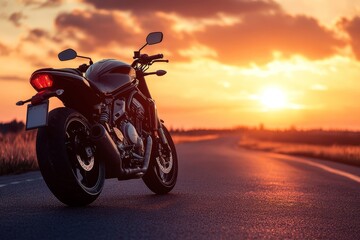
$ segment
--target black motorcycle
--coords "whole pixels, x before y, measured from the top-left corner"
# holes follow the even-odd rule
[[[146,72],[151,65],[158,62],[169,62],[163,59],[163,54],[151,55],[139,53],[145,46],[160,43],[163,37],[162,32],[153,32],[147,36],[145,45],[138,51],[134,52],[134,62],[130,65],[117,60],[109,59],[102,60],[95,63],[89,57],[79,56],[72,48],[60,52],[58,56],[61,61],[71,60],[77,57],[88,59],[90,63],[81,65],[77,68],[66,68],[60,69],[46,68],[35,71],[30,78],[30,83],[38,93],[28,100],[18,102],[17,105],[22,105],[28,102],[26,129],[33,129],[38,128],[36,143],[36,151],[40,170],[47,185],[54,195],[62,202],[70,206],[83,206],[91,203],[98,197],[102,190],[105,179],[114,178],[122,180],[142,178],[147,187],[156,194],[165,194],[172,190],[176,183],[178,171],[178,159],[173,141],[163,122],[158,116],[155,103],[151,96],[144,77],[150,75],[163,76],[167,71]],[[48,112],[50,97],[58,97],[65,106]]]

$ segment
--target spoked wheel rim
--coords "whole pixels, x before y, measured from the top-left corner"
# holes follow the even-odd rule
[[[80,119],[71,119],[66,126],[65,144],[67,149],[68,154],[72,171],[76,179],[83,189],[91,189],[97,186],[100,178],[99,163],[95,157],[95,149],[94,145],[90,142],[90,132],[88,124],[84,121]]]

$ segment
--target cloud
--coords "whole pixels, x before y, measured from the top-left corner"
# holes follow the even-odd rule
[[[46,1],[38,0],[20,0],[20,2],[26,6],[34,6],[39,8],[56,7],[60,6],[63,1],[64,0],[44,0]]]
[[[76,10],[59,14],[56,18],[55,23],[58,38],[73,40],[78,44],[77,48],[84,52],[93,52],[106,49],[111,52],[110,45],[125,48],[136,48],[142,44],[147,33],[153,31],[163,31],[165,36],[162,48],[173,61],[189,61],[200,53],[199,57],[211,58],[230,65],[247,65],[251,63],[262,65],[274,60],[274,53],[283,58],[287,58],[297,55],[301,55],[309,59],[314,60],[327,58],[337,54],[339,49],[343,48],[346,44],[344,40],[337,37],[334,31],[323,26],[314,18],[301,15],[294,16],[286,14],[278,4],[270,0],[231,0],[219,1],[211,0],[206,2],[206,8],[203,1],[175,0],[170,3],[164,0],[155,1],[150,3],[144,0],[119,2],[108,0],[103,1],[87,0],[81,0],[99,9],[83,10]]]
[[[25,78],[15,75],[0,75],[0,81],[23,81],[24,79]]]
[[[62,1],[63,0],[49,0],[42,2],[39,6],[40,8],[53,7],[57,7],[61,5]]]
[[[49,38],[50,34],[46,31],[42,29],[36,28],[35,29],[31,29],[29,32],[27,37],[26,40],[32,41],[36,41],[40,39],[41,38]]]
[[[73,38],[77,40],[79,44],[79,48],[85,51],[91,51],[101,46],[105,46],[113,42],[117,41],[121,44],[130,44],[133,40],[135,34],[131,27],[126,27],[120,23],[118,16],[113,13],[93,12],[76,10],[69,13],[62,13],[56,17],[55,24],[57,31],[65,38]]]
[[[350,43],[353,51],[358,61],[359,59],[360,61],[360,16],[357,16],[352,19],[343,18],[338,24],[341,28],[347,32],[350,38]]]
[[[26,36],[22,38],[22,40],[20,43],[20,45],[24,43],[30,43],[36,45],[47,43],[50,43],[58,45],[60,43],[62,43],[62,39],[57,36],[57,34],[53,34],[46,30],[39,28],[32,28],[34,29],[29,29]]]
[[[26,6],[35,5],[41,4],[40,3],[40,1],[38,0],[20,0],[18,1]]]
[[[15,12],[11,14],[8,19],[17,27],[20,27],[21,25],[21,20],[26,18],[26,16],[21,12]]]
[[[90,11],[78,10],[66,13],[62,13],[56,17],[55,24],[58,38],[60,37],[65,41],[68,39],[76,40],[77,46],[72,46],[85,53],[96,52],[116,57],[117,55],[111,47],[126,49],[136,50],[142,46],[145,42],[146,35],[150,32],[157,31],[162,31],[164,34],[164,41],[161,46],[162,52],[172,59],[177,61],[189,59],[179,54],[180,50],[190,48],[192,43],[192,38],[189,34],[176,32],[170,27],[175,23],[170,19],[164,19],[161,14],[145,13],[139,16],[132,16],[131,14],[119,11],[96,10]],[[147,50],[151,50],[149,47]]]
[[[212,0],[204,2],[202,1],[174,0],[169,5],[168,1],[162,0],[151,2],[144,0],[119,2],[110,0],[101,1],[91,0],[82,0],[100,9],[123,11],[129,11],[136,14],[136,18],[143,30],[157,27],[166,31],[165,35],[171,39],[171,52],[176,59],[182,60],[189,59],[179,53],[189,53],[189,49],[207,49],[211,56],[215,56],[218,61],[234,65],[239,65],[252,63],[263,64],[272,60],[275,52],[281,53],[282,57],[287,58],[297,54],[313,60],[326,58],[337,54],[337,50],[345,46],[345,41],[336,37],[335,32],[320,25],[317,19],[301,15],[295,16],[286,14],[280,6],[273,1],[257,0],[228,0],[222,1]],[[226,22],[224,16],[232,17],[232,21]],[[162,21],[166,24],[162,26]]]
[[[224,13],[238,15],[243,13],[276,11],[280,9],[279,5],[273,1],[269,0],[221,0],[223,1],[215,0],[200,1],[188,0],[171,0],[171,4],[168,0],[159,0],[155,1],[141,0],[134,1],[130,0],[124,1],[105,0],[101,1],[95,0],[83,0],[83,2],[90,4],[99,9],[130,11],[135,13],[142,12],[154,13],[158,11],[169,13],[175,13],[183,16],[200,18],[211,17],[218,13]]]
[[[8,55],[10,52],[9,48],[0,42],[0,54],[1,56]]]
[[[337,48],[344,47],[345,43],[343,40],[337,38],[334,32],[319,25],[316,19],[304,16],[292,16],[284,14],[253,14],[243,17],[241,22],[237,24],[229,26],[215,26],[207,27],[206,31],[196,33],[195,36],[200,42],[215,50],[220,61],[231,64],[245,64],[253,62],[263,64],[273,59],[274,52],[279,52],[284,58],[299,54],[311,59],[322,59],[337,54]]]
[[[11,58],[13,59],[17,58],[25,61],[27,66],[30,66],[35,68],[42,67],[46,67],[50,64],[53,59],[57,60],[56,56],[58,51],[65,48],[62,40],[58,38],[56,34],[51,31],[46,30],[41,28],[30,28],[25,30],[17,43],[10,50],[4,46],[4,48],[0,45],[0,53],[4,51],[7,54],[11,53]]]

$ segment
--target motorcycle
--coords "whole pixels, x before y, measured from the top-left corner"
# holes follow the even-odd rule
[[[38,163],[42,176],[51,192],[63,203],[70,206],[85,206],[95,201],[102,191],[105,179],[116,178],[123,180],[141,178],[148,188],[156,194],[165,194],[171,191],[176,184],[178,172],[178,159],[174,143],[163,121],[158,117],[156,105],[149,91],[146,81],[145,76],[152,75],[163,76],[167,72],[163,70],[158,70],[154,72],[147,72],[150,66],[159,62],[169,62],[160,54],[152,55],[142,54],[141,50],[148,45],[160,43],[163,38],[162,32],[152,32],[147,36],[145,44],[138,51],[134,51],[134,60],[131,65],[114,59],[105,59],[94,63],[90,57],[80,56],[71,48],[58,53],[59,60],[64,61],[80,58],[89,59],[89,64],[83,64],[76,68],[64,68],[60,69],[46,68],[37,70],[30,76],[30,83],[37,92],[34,96],[27,100],[16,102],[20,106],[28,102],[27,109],[26,129],[38,129],[36,141],[36,150]],[[63,102],[64,107],[56,108],[49,112],[49,100],[55,96]]]

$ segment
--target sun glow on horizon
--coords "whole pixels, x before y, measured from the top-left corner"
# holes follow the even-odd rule
[[[288,103],[287,97],[285,93],[281,88],[273,86],[269,87],[267,87],[263,89],[259,96],[259,100],[263,106],[266,110],[279,110],[283,109],[287,107]]]

